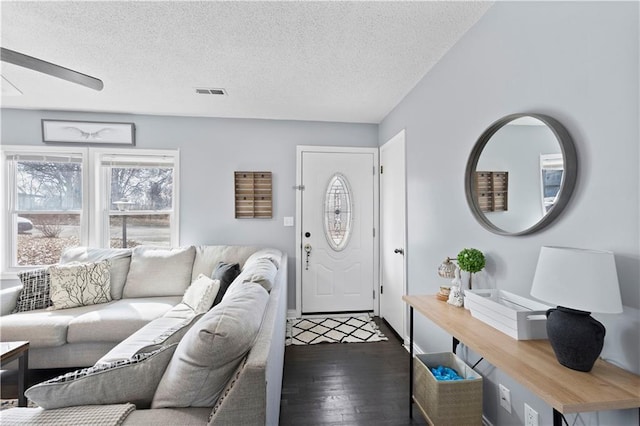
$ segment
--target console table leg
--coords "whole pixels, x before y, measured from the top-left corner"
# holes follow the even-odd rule
[[[553,411],[553,426],[562,426],[562,414],[554,408]]]
[[[410,358],[409,381],[409,415],[411,419],[413,417],[412,413],[413,401],[413,383],[414,379],[413,375],[414,359],[414,347],[413,343],[414,333],[414,308],[410,305],[410,311],[409,320],[410,322],[409,327],[410,341],[409,339],[410,349]]]
[[[18,356],[18,365],[19,369],[18,374],[18,407],[27,407],[27,401],[25,395],[25,391],[27,378],[28,364],[28,349]]]

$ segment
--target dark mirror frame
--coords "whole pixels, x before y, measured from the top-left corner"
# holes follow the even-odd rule
[[[517,236],[530,234],[543,229],[555,220],[569,202],[575,187],[578,169],[577,155],[572,138],[564,126],[556,120],[543,114],[527,113],[516,113],[504,117],[491,124],[483,133],[477,141],[471,152],[467,163],[465,175],[465,192],[468,204],[476,220],[486,229],[496,234],[508,236]],[[474,183],[474,176],[479,158],[484,148],[496,132],[512,121],[524,117],[532,117],[541,121],[549,127],[554,134],[561,148],[564,164],[564,168],[561,186],[556,203],[551,208],[536,224],[522,231],[514,232],[505,231],[492,223],[480,209]]]

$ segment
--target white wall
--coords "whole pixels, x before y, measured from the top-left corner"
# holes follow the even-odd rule
[[[410,294],[436,293],[442,281],[436,274],[437,265],[447,256],[455,255],[463,247],[475,247],[484,251],[488,258],[483,284],[528,296],[539,250],[542,245],[561,245],[615,251],[625,314],[596,316],[608,327],[603,356],[631,371],[640,374],[640,299],[639,66],[639,2],[497,2],[380,124],[379,141],[381,145],[402,129],[406,129],[408,192],[408,280]],[[549,228],[530,236],[506,237],[490,233],[474,220],[464,196],[464,172],[467,158],[475,142],[489,124],[503,116],[518,112],[536,112],[553,116],[566,126],[575,141],[579,162],[578,180],[574,196],[564,212]],[[496,425],[524,424],[523,402],[529,402],[540,414],[540,424],[552,424],[551,408],[520,385],[485,363],[477,367],[485,376],[485,415]],[[450,351],[450,338],[427,320],[416,315],[415,325],[417,344],[426,351]],[[638,424],[638,413],[636,409],[579,415],[586,425]],[[514,412],[510,415],[498,407],[497,390],[498,381],[511,388]]]
[[[136,148],[180,149],[181,161],[180,225],[180,244],[242,244],[277,247],[289,254],[289,308],[293,310],[295,303],[295,227],[283,227],[283,216],[295,216],[295,205],[296,145],[377,146],[377,125],[316,122],[203,118],[110,114],[2,109],[0,143],[8,145],[41,145],[42,141],[40,118],[135,122],[136,128]],[[235,170],[264,170],[273,172],[273,219],[234,219],[234,174]]]

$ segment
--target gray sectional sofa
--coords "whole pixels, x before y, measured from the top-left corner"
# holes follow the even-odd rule
[[[86,388],[86,378],[62,379],[70,382],[37,385],[27,391],[27,396],[46,408],[16,408],[0,412],[2,424],[65,423],[79,415],[91,424],[91,416],[106,418],[117,412],[120,419],[113,424],[171,424],[278,425],[286,324],[287,256],[277,250],[243,246],[194,246],[168,250],[166,259],[156,248],[127,250],[78,248],[65,253],[60,262],[93,262],[109,258],[111,270],[111,302],[59,310],[44,309],[10,314],[17,299],[17,289],[5,290],[2,295],[2,315],[0,325],[2,340],[30,340],[29,368],[88,367],[83,374],[107,378],[80,394],[80,405],[65,402],[63,397],[78,398],[78,389]],[[202,275],[210,277],[220,262],[239,264],[243,269],[230,286],[221,302],[208,311],[196,315],[186,301],[185,290]],[[147,368],[144,377],[151,377],[149,370],[160,357],[161,381],[150,393],[155,399],[133,405],[120,398],[128,392],[140,392],[136,387],[126,390],[138,373],[123,368]],[[189,397],[190,383],[216,374],[225,379],[216,385],[207,382],[198,396]],[[236,356],[242,352],[242,357],[223,364],[223,371],[211,373],[207,364],[227,355]],[[107,388],[109,380],[116,380],[116,387],[123,382],[125,387],[114,392]],[[235,341],[248,341],[248,353],[241,347],[235,348]],[[182,386],[188,388],[174,396],[173,390]],[[112,363],[106,376],[101,368]],[[119,368],[125,376],[112,376]],[[208,344],[214,335],[218,346]],[[144,359],[139,364],[130,361],[137,357]],[[253,334],[244,335],[252,326],[255,322]],[[208,359],[192,360],[204,354]],[[115,366],[121,359],[126,367]],[[98,393],[85,399],[86,393]]]

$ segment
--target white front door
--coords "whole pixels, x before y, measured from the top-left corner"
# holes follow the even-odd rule
[[[301,202],[300,240],[301,312],[305,314],[316,313],[374,311],[376,253],[374,248],[376,207],[375,186],[377,156],[374,149],[354,149],[350,151],[324,152],[300,151],[301,184],[304,189],[300,192]]]
[[[380,254],[381,273],[380,316],[385,319],[402,339],[406,338],[405,325],[406,306],[401,297],[406,294],[406,280],[405,276],[406,266],[406,184],[405,161],[405,136],[403,130],[382,146],[380,150],[380,162],[382,169],[380,176],[380,203],[381,243]]]

